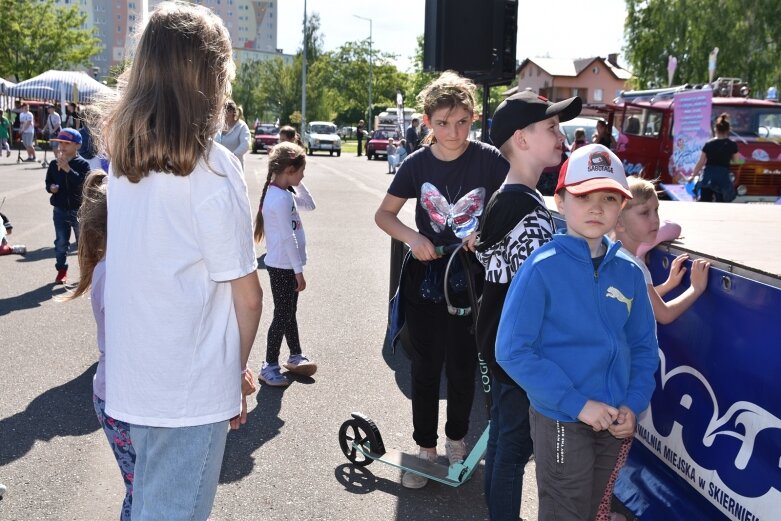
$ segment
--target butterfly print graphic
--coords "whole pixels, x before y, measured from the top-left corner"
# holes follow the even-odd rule
[[[427,182],[422,185],[420,203],[430,217],[432,229],[438,233],[448,227],[452,229],[456,237],[463,239],[477,229],[479,222],[477,218],[482,214],[485,195],[485,189],[481,187],[472,190],[454,204],[450,205],[435,186]]]

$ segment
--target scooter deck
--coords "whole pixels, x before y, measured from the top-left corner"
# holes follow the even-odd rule
[[[354,445],[355,448],[370,458],[422,476],[452,487],[457,487],[468,481],[477,468],[485,453],[488,441],[490,425],[490,420],[489,425],[483,432],[472,450],[463,463],[457,463],[450,466],[432,462],[417,457],[417,456],[392,449],[388,450],[382,455],[366,451],[362,446]]]
[[[430,479],[453,486],[458,486],[461,482],[449,478],[449,467],[446,465],[432,462],[420,458],[414,455],[405,453],[394,449],[389,449],[381,456],[373,455],[378,460],[404,470],[410,471]]]

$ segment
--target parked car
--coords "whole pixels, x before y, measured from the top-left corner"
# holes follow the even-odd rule
[[[308,155],[312,155],[316,151],[328,151],[332,157],[335,152],[338,158],[341,154],[341,140],[337,133],[337,129],[335,124],[328,122],[318,121],[314,121],[307,124],[304,140]]]
[[[357,129],[356,127],[349,126],[345,126],[340,128],[337,132],[340,138],[345,140],[350,139],[355,139],[356,135]]]
[[[379,129],[374,131],[366,145],[366,155],[368,160],[375,158],[379,159],[379,158],[383,157],[387,159],[387,149],[389,137],[394,140],[394,144],[398,145],[400,140],[399,132],[391,129]]]
[[[262,150],[268,150],[279,142],[279,130],[275,125],[267,124],[262,124],[255,127],[254,137],[252,145],[252,153],[256,153]]]

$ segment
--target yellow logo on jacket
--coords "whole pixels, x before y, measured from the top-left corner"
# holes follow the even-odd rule
[[[607,290],[606,297],[613,298],[623,303],[627,306],[627,310],[628,314],[631,314],[631,310],[633,299],[628,298],[624,296],[622,292],[618,289],[614,287],[610,286]]]

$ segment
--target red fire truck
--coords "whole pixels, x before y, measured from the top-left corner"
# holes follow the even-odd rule
[[[673,184],[681,182],[680,176],[673,176],[672,161],[674,144],[673,125],[676,93],[694,89],[711,88],[713,97],[709,117],[711,125],[720,114],[728,113],[731,125],[731,139],[737,143],[742,162],[731,166],[739,202],[774,201],[781,196],[781,104],[775,101],[748,98],[751,89],[741,80],[720,78],[711,85],[701,86],[688,85],[670,88],[623,92],[613,102],[602,109],[607,112],[608,122],[620,131],[616,152],[623,162],[628,175],[638,175],[650,179],[659,179],[661,183]]]

